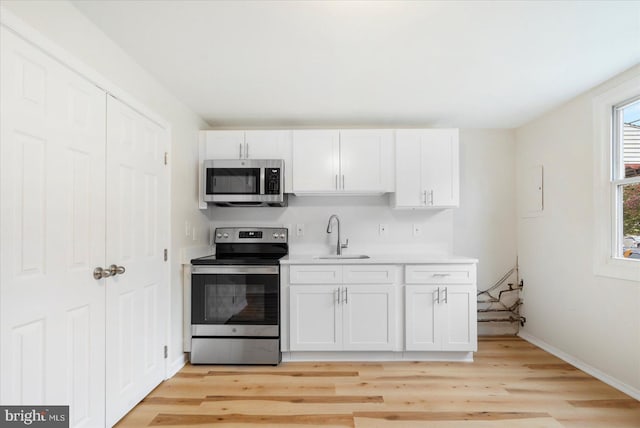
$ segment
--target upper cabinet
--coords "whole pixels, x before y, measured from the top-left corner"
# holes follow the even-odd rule
[[[293,132],[292,158],[293,170],[293,192],[300,194],[344,194],[383,193],[393,191],[393,130],[301,130]]]
[[[394,208],[450,208],[459,206],[459,137],[457,129],[408,129],[396,131],[396,168],[395,193],[391,199]]]
[[[285,164],[285,193],[292,193],[291,139],[291,130],[225,130],[215,131],[201,131],[200,136],[200,169],[203,160],[210,159],[283,159]],[[206,208],[207,204],[200,200],[200,208]]]

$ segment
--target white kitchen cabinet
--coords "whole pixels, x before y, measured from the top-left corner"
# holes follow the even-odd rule
[[[245,140],[244,131],[230,130],[232,131],[202,131],[201,136],[204,152],[201,161],[207,159],[245,159]]]
[[[290,151],[291,131],[284,130],[254,130],[250,131],[237,130],[203,131],[201,133],[204,144],[204,159],[286,159],[290,159]]]
[[[405,347],[407,351],[477,351],[477,327],[475,269],[475,264],[447,265],[435,265],[406,265],[405,270],[405,302]]]
[[[342,308],[337,302],[339,288],[335,286],[321,285],[301,285],[290,287],[290,350],[299,350],[329,351],[342,349]]]
[[[396,345],[396,320],[397,316],[396,305],[397,285],[344,285],[342,292],[343,350],[366,351],[394,350]]]
[[[396,342],[396,303],[397,285],[291,285],[290,290],[290,350],[295,351],[333,351],[337,350],[368,351],[394,350]]]
[[[352,194],[383,193],[393,190],[393,130],[302,130],[293,132],[292,154],[293,172],[293,192],[301,194]]]
[[[395,267],[387,265],[379,266],[298,265],[291,267],[290,276],[289,299],[289,350],[294,351],[375,351],[394,350],[397,346],[397,285],[393,284],[397,276]],[[366,279],[372,279],[371,283],[365,283]]]
[[[472,286],[455,285],[449,286],[407,285],[405,289],[405,315],[406,319],[405,342],[406,351],[477,351],[477,334],[475,310],[476,288]]]
[[[420,208],[444,208],[457,207],[459,203],[459,138],[457,129],[406,129],[396,130],[395,141],[395,159],[396,163],[395,192],[392,198],[393,207],[413,209]]]

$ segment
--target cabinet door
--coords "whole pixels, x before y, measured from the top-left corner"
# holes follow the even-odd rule
[[[318,285],[304,285],[300,286],[290,286],[290,351],[329,351],[342,349],[342,317],[341,308],[338,302],[340,289],[337,285],[332,286]]]
[[[205,146],[204,151],[204,159],[237,159],[245,157],[245,138],[244,131],[201,131],[204,135],[204,142]]]
[[[351,285],[342,287],[342,300],[344,343],[343,350],[366,351],[396,350],[396,324],[397,320],[396,299],[397,286],[392,285]]]
[[[338,189],[339,173],[339,132],[334,130],[303,130],[293,131],[292,154],[293,182],[293,193],[312,193],[333,192]]]
[[[389,130],[340,130],[340,181],[339,188],[347,192],[369,192],[376,193],[389,191],[388,184],[390,180],[389,175],[393,167],[392,154],[393,131]]]
[[[457,207],[459,203],[459,168],[458,129],[433,129],[425,130],[421,142],[421,159],[422,189],[425,193],[426,205],[430,207]]]
[[[405,290],[405,348],[409,351],[432,351],[441,349],[440,329],[438,317],[438,286],[412,286],[406,285]]]
[[[442,350],[449,351],[477,351],[477,339],[476,290],[475,286],[449,286],[445,287],[440,287],[441,293],[441,303],[439,306],[441,322],[441,328],[442,336],[441,340],[442,346]]]
[[[407,208],[424,207],[426,202],[425,195],[422,186],[422,147],[421,143],[423,130],[397,130],[396,133],[395,169],[396,173],[395,186],[395,193],[393,197],[393,204],[395,208]]]

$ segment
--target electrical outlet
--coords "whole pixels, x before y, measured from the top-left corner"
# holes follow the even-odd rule
[[[388,225],[386,224],[379,224],[379,235],[384,236],[382,235],[387,235],[388,231]]]
[[[422,232],[422,226],[419,224],[413,224],[413,236],[416,237],[420,236]]]
[[[296,224],[296,236],[300,237],[304,236],[305,229],[305,225],[303,224]]]

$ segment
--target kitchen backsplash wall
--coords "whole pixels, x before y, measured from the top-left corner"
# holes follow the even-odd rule
[[[394,210],[390,208],[388,195],[366,196],[300,196],[290,195],[288,208],[240,208],[210,207],[208,214],[214,227],[234,225],[284,226],[290,229],[290,254],[335,254],[337,236],[336,227],[331,235],[326,232],[329,217],[336,213],[340,219],[340,230],[342,242],[349,238],[349,246],[344,252],[354,254],[365,253],[370,254],[393,253],[410,253],[418,251],[430,254],[452,254],[452,210],[429,211]],[[302,237],[297,233],[298,225],[302,225],[304,230]],[[386,225],[386,231],[380,234],[380,224]],[[414,227],[419,230],[414,235]]]

